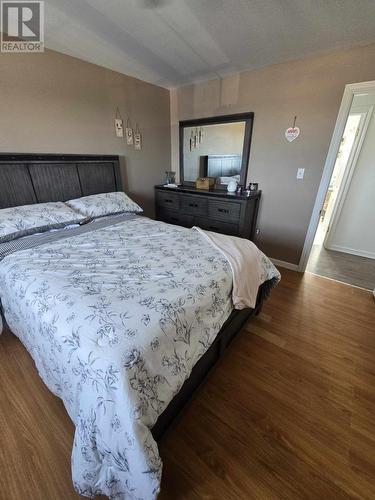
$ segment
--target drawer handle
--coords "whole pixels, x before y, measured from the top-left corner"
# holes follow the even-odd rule
[[[218,208],[218,211],[222,213],[229,213],[229,210],[227,209],[222,208]]]
[[[189,203],[190,208],[191,207],[198,208],[198,204],[194,203]]]
[[[169,199],[165,199],[163,200],[167,203],[173,203],[173,200]]]

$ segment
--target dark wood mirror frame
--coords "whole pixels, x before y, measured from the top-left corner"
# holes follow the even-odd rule
[[[181,121],[179,123],[179,144],[180,176],[180,181],[183,186],[195,186],[195,181],[184,181],[184,129],[188,127],[199,127],[207,125],[240,122],[245,122],[245,128],[240,179],[240,184],[245,186],[247,178],[251,142],[254,117],[254,112],[250,112],[246,113],[234,114]],[[226,190],[226,185],[218,186],[215,185],[215,189]]]

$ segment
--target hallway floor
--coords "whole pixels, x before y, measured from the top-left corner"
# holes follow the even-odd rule
[[[360,287],[371,290],[375,289],[375,260],[335,251],[325,249],[322,245],[315,245],[314,243],[311,253],[307,268],[307,271],[315,274]]]

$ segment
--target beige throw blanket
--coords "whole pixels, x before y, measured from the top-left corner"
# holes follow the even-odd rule
[[[232,300],[235,309],[255,308],[259,287],[266,281],[273,278],[280,279],[280,273],[271,262],[257,247],[254,243],[246,239],[203,230],[198,227],[193,227],[195,229],[223,254],[230,264],[233,276],[233,283]]]

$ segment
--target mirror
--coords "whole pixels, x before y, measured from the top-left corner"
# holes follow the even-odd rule
[[[194,186],[197,178],[202,177],[214,177],[214,189],[226,189],[229,182],[234,179],[240,184],[245,185],[246,181],[253,119],[253,113],[225,116],[180,122],[180,176],[182,184]]]

